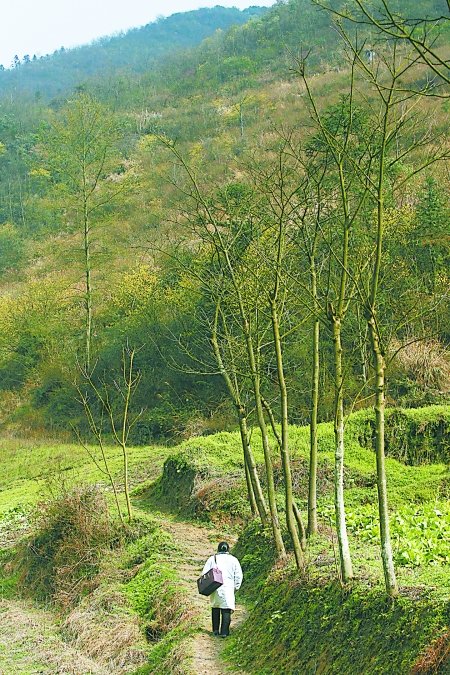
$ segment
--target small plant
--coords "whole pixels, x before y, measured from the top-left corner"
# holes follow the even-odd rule
[[[80,443],[85,449],[96,466],[108,479],[112,488],[119,517],[122,523],[124,522],[118,495],[118,491],[110,469],[105,450],[104,441],[104,422],[106,418],[113,441],[121,450],[123,461],[123,483],[128,519],[130,523],[132,519],[132,510],[129,486],[129,469],[128,442],[130,433],[142,414],[142,410],[133,415],[129,412],[133,396],[138,388],[141,377],[139,372],[134,373],[134,361],[137,350],[128,347],[122,349],[122,380],[114,381],[112,391],[105,379],[98,384],[93,380],[93,371],[81,366],[81,373],[84,381],[83,386],[76,384],[77,393],[85,413],[90,431],[97,443],[100,453],[100,457],[96,457],[82,439],[79,431],[75,430]],[[94,404],[100,406],[101,413],[100,422],[95,418]],[[111,399],[114,392],[118,398],[119,406]]]
[[[409,506],[403,505],[401,510],[393,515],[391,524],[394,547],[394,554],[396,562],[399,566],[414,567],[424,565],[450,565],[450,508],[447,502],[426,504]],[[378,535],[378,524],[375,504],[366,504],[348,514],[348,521],[349,529],[365,541],[376,542]]]

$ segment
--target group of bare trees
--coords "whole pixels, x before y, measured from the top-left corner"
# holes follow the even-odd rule
[[[278,449],[284,480],[286,526],[298,568],[302,568],[308,535],[317,533],[317,436],[320,340],[329,342],[333,353],[335,456],[334,486],[335,516],[342,582],[347,583],[354,577],[347,533],[344,494],[345,418],[349,408],[346,393],[344,331],[348,330],[349,315],[358,317],[360,329],[354,340],[370,358],[370,370],[364,362],[361,393],[375,409],[375,448],[381,555],[387,592],[392,598],[398,594],[390,537],[387,486],[384,456],[384,425],[388,344],[379,302],[384,280],[390,274],[385,265],[385,229],[387,204],[394,215],[398,196],[419,172],[449,155],[445,143],[431,123],[417,112],[424,95],[437,93],[437,83],[428,77],[424,85],[417,85],[417,74],[425,66],[436,78],[442,74],[439,52],[419,50],[417,42],[388,23],[380,24],[366,12],[364,21],[372,21],[377,30],[377,49],[368,59],[366,46],[350,29],[354,14],[336,23],[348,56],[348,89],[337,104],[325,107],[317,101],[307,73],[307,59],[298,59],[296,69],[308,111],[307,123],[299,130],[273,129],[272,141],[263,158],[254,156],[241,173],[244,179],[213,191],[173,142],[161,138],[172,154],[186,206],[181,218],[188,230],[189,246],[198,246],[198,265],[186,271],[196,280],[202,300],[200,312],[209,336],[214,364],[208,372],[221,373],[239,422],[250,503],[264,525],[270,525],[278,558],[286,555],[276,497],[273,468],[274,442]],[[293,494],[289,436],[289,379],[295,364],[290,357],[292,346],[307,324],[310,328],[312,372],[294,374],[311,382],[310,430],[311,434],[308,522],[305,528]],[[250,442],[252,424],[259,428],[264,454],[266,491],[262,488]],[[364,3],[356,3],[364,13]]]

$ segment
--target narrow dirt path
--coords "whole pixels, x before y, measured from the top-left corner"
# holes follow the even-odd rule
[[[189,523],[172,520],[165,520],[160,524],[170,532],[184,552],[183,562],[177,566],[186,588],[192,598],[193,605],[200,611],[202,631],[195,635],[192,642],[193,664],[193,670],[196,675],[225,675],[230,672],[221,658],[221,652],[225,641],[213,636],[211,630],[211,613],[209,600],[197,593],[196,580],[200,575],[204,564],[208,557],[213,554],[216,549],[218,541],[223,537],[210,530]],[[245,619],[245,609],[237,603],[235,612],[232,616],[231,630]],[[233,542],[228,536],[227,541]]]

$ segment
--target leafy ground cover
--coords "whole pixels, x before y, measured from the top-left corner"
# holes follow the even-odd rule
[[[293,570],[285,570],[272,573],[262,587],[250,613],[250,617],[230,648],[230,654],[237,663],[260,675],[268,675],[274,672],[292,675],[323,673],[356,675],[360,673],[408,675],[426,653],[433,640],[448,636],[448,606],[445,602],[420,598],[402,597],[392,606],[381,589],[362,583],[355,584],[351,590],[341,588],[337,582],[326,578],[323,568],[320,579],[303,579]],[[418,670],[422,673],[449,672],[444,670]],[[247,647],[250,640],[252,645],[251,655]],[[446,655],[441,648],[442,659]]]

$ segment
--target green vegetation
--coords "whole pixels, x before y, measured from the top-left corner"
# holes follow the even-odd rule
[[[30,508],[62,486],[69,486],[85,482],[103,482],[106,478],[93,463],[85,449],[78,445],[64,444],[60,442],[49,443],[39,440],[2,439],[1,443],[0,468],[0,513],[28,512]],[[157,476],[168,451],[155,446],[151,447],[140,446],[131,449],[129,455],[130,471],[135,480],[153,478]],[[114,477],[120,476],[123,460],[118,450],[108,446],[105,452]],[[95,456],[96,450],[93,446],[90,450]]]
[[[450,510],[438,487],[449,481],[444,464],[428,463],[410,467],[393,458],[387,462],[392,514],[392,531],[401,598],[392,605],[383,598],[381,569],[377,554],[378,527],[374,481],[374,455],[369,443],[372,415],[361,410],[347,420],[346,488],[350,542],[357,580],[351,589],[342,589],[336,581],[337,568],[328,524],[333,516],[332,478],[333,434],[332,424],[319,425],[318,501],[321,533],[308,544],[307,567],[300,576],[289,566],[271,568],[275,560],[270,532],[254,521],[241,534],[236,550],[245,571],[244,593],[251,605],[250,618],[230,646],[230,658],[246,666],[250,642],[254,660],[249,672],[272,673],[275,662],[280,672],[312,672],[319,662],[326,672],[341,672],[356,662],[359,668],[384,673],[391,662],[405,675],[420,658],[432,658],[427,647],[445,631],[450,594],[449,555]],[[240,527],[250,516],[248,503],[243,499],[242,460],[238,433],[223,433],[187,441],[176,449],[130,449],[131,457],[140,462],[145,458],[159,468],[166,459],[162,475],[151,487],[142,466],[132,496],[137,518],[126,536],[114,528],[91,528],[85,519],[81,520],[90,537],[100,532],[99,549],[92,546],[93,540],[75,535],[66,512],[74,499],[51,501],[39,512],[40,534],[32,531],[30,541],[36,542],[23,559],[19,576],[16,547],[2,550],[1,597],[6,600],[16,598],[20,588],[37,593],[43,584],[23,582],[35,571],[42,582],[45,569],[42,565],[26,567],[37,544],[46,546],[49,575],[45,587],[55,590],[56,579],[48,553],[51,549],[64,567],[85,542],[91,552],[98,549],[97,563],[92,557],[89,578],[83,574],[83,588],[67,607],[66,634],[93,659],[95,649],[107,649],[108,640],[116,645],[107,658],[120,660],[127,652],[138,673],[186,672],[189,666],[180,656],[186,649],[184,640],[197,631],[196,615],[180,583],[176,563],[182,553],[173,540],[142,509],[169,508],[182,515]],[[18,489],[24,494],[29,484],[25,481],[12,491],[4,473],[3,500],[10,498],[9,510],[3,513],[0,530],[3,546],[29,530],[29,512],[16,507]],[[308,428],[291,428],[295,497],[303,510],[307,502]],[[411,413],[414,435],[419,427],[431,440],[430,424],[437,433],[449,423],[449,409],[441,406],[411,411],[397,411],[390,418],[394,435],[396,418],[402,430]],[[60,446],[53,455],[34,443],[35,458],[60,480],[61,468],[77,459],[75,448]],[[261,442],[256,433],[251,438],[258,464],[262,462]],[[86,455],[77,455],[81,473],[87,478]],[[278,467],[275,484],[282,490],[282,471]],[[9,456],[4,458],[4,466],[13,466],[11,441]],[[97,502],[96,492],[91,488],[82,493]],[[27,451],[16,444],[14,451],[19,459]],[[55,536],[69,537],[55,548]],[[442,641],[436,643],[436,660],[442,652]],[[98,475],[91,469],[90,480],[98,482]],[[115,642],[111,636],[126,625]],[[57,591],[67,600],[64,588]],[[153,467],[153,479],[159,472]]]
[[[67,91],[55,72],[50,78],[60,88],[57,100],[35,97],[32,102],[15,86],[15,97],[0,95],[0,230],[2,257],[0,264],[0,395],[2,428],[66,431],[68,424],[84,425],[83,412],[73,388],[84,331],[81,244],[71,187],[61,168],[68,156],[58,149],[56,130],[64,127],[74,107],[88,100],[103,111],[121,138],[108,149],[108,167],[101,179],[102,191],[112,193],[126,178],[135,188],[92,212],[97,224],[91,255],[93,353],[99,379],[106,370],[113,380],[120,370],[121,351],[126,342],[139,349],[136,362],[142,381],[134,409],[146,408],[130,439],[135,444],[187,437],[192,431],[211,433],[234,426],[234,414],[219,376],[205,377],[196,359],[202,359],[206,345],[200,313],[207,300],[187,272],[197,252],[182,249],[182,271],[171,249],[161,254],[167,240],[175,244],[181,233],[177,213],[188,205],[167,179],[171,162],[154,134],[179,139],[179,147],[192,165],[205,167],[202,183],[214,186],[230,206],[234,189],[234,208],[239,209],[238,193],[246,194],[246,205],[252,204],[252,177],[246,168],[262,147],[273,157],[272,131],[281,125],[296,131],[295,143],[305,140],[304,121],[309,114],[292,58],[300,46],[311,51],[308,63],[320,108],[335,105],[346,92],[348,72],[339,47],[332,54],[328,45],[337,44],[329,15],[306,0],[290,0],[263,12],[255,8],[244,12],[219,8],[179,15],[110,41],[129,62],[127,39],[139,41],[140,73],[112,74],[88,50],[106,50],[104,43],[58,55],[0,74],[0,79],[30,77],[46,64],[74,80]],[[389,367],[389,394],[394,402],[411,406],[445,401],[448,388],[448,360],[445,352],[448,318],[444,304],[448,248],[444,230],[448,219],[445,177],[437,165],[411,183],[401,204],[392,193],[388,197],[386,252],[390,275],[383,280],[382,314],[391,335],[389,350],[405,344]],[[289,385],[291,423],[305,423],[309,417],[309,324],[296,308],[289,308],[302,322],[285,343]],[[369,367],[367,350],[354,338],[363,330],[361,314],[352,311],[342,337],[348,366],[345,370],[350,399],[358,394]],[[168,61],[156,56],[152,68],[143,56],[141,40],[151,49],[164,49],[170,36],[203,35],[195,22],[224,28],[189,53],[175,51]],[[324,369],[318,419],[330,419],[333,395],[331,355],[324,332],[320,352]],[[436,134],[445,129],[444,103],[424,99],[425,113],[436,121]],[[266,399],[277,397],[274,373],[269,370]],[[100,68],[95,76],[83,71],[81,54]],[[421,2],[425,14],[440,13],[441,2]],[[420,298],[424,315],[414,317],[416,297]],[[164,39],[148,39],[148,31],[162,31]],[[363,236],[357,247],[365,255],[368,243]],[[299,253],[300,268],[307,270],[308,261]],[[402,316],[402,330],[396,331],[397,316]],[[187,348],[182,354],[173,335]],[[73,71],[68,65],[71,58],[79,64]],[[399,281],[394,292],[390,280]],[[228,20],[236,25],[225,31]],[[230,196],[223,188],[229,183]]]
[[[251,617],[232,645],[232,655],[237,662],[261,675],[276,672],[297,675],[317,672],[336,673],[383,673],[394,672],[400,675],[407,675],[432,640],[446,633],[448,622],[448,606],[443,602],[413,599],[403,596],[392,607],[379,590],[370,590],[364,585],[358,585],[350,591],[343,590],[336,583],[328,582],[315,583],[307,580],[301,581],[296,574],[286,572],[272,574],[261,591],[251,613]],[[248,649],[250,640],[252,644],[251,654]]]
[[[434,406],[422,409],[390,411],[388,421],[391,437],[397,439],[398,447],[406,448],[414,444],[425,448],[426,452],[416,466],[405,466],[406,453],[402,452],[399,459],[387,459],[387,477],[389,488],[395,558],[406,584],[426,582],[429,571],[431,578],[441,578],[438,593],[450,593],[450,577],[443,575],[449,560],[450,509],[448,501],[449,477],[447,464],[438,463],[440,447],[448,447],[448,430],[450,412],[447,406]],[[239,497],[244,487],[243,478],[238,478],[242,460],[237,433],[221,433],[214,436],[187,441],[165,461],[162,475],[150,490],[150,500],[182,514],[216,522],[245,522],[249,515],[249,503]],[[351,534],[367,546],[375,547],[378,536],[374,459],[372,444],[374,415],[361,410],[348,418],[346,425],[346,455],[345,482],[348,526]],[[333,521],[333,429],[331,424],[320,424],[319,428],[318,507],[321,523]],[[293,461],[293,480],[296,497],[304,508],[307,503],[307,461],[309,453],[309,429],[304,427],[290,429]],[[252,440],[258,463],[262,462],[261,440],[255,432]],[[276,485],[282,491],[283,481],[279,465],[276,474]],[[430,447],[438,448],[434,462],[430,464]]]
[[[92,657],[114,666],[122,659],[141,672],[185,672],[180,649],[199,622],[190,610],[173,564],[179,553],[146,512],[158,510],[237,530],[250,523],[239,545],[248,580],[247,595],[255,604],[242,634],[248,642],[259,617],[250,648],[286,672],[346,672],[360,655],[362,670],[416,672],[444,667],[449,578],[449,497],[448,220],[448,7],[440,0],[382,3],[286,0],[266,12],[213,9],[180,15],[88,48],[33,62],[27,58],[0,78],[0,431],[6,438],[0,458],[1,587],[9,604],[22,583],[37,598],[64,608],[64,631]],[[70,438],[73,431],[82,447],[21,443],[13,438]],[[110,60],[83,67],[82,60],[98,53]],[[144,446],[155,441],[179,445],[173,450]],[[181,49],[166,53],[174,30]],[[128,68],[119,52],[129,44]],[[358,649],[357,630],[361,629],[365,647]],[[120,523],[108,515],[114,504]],[[244,643],[235,644],[238,663]],[[140,49],[152,35],[160,40]]]
[[[125,528],[109,517],[104,493],[95,485],[79,488],[73,488],[40,505],[30,533],[13,548],[0,549],[0,598],[12,601],[20,597],[31,597],[63,612],[65,637],[70,651],[75,644],[80,652],[95,660],[96,664],[120,668],[127,662],[127,673],[133,666],[141,673],[186,672],[190,654],[182,644],[198,627],[197,615],[180,583],[179,573],[174,569],[181,552],[170,537],[154,519],[139,511],[133,522]],[[7,543],[7,528],[15,527],[12,542],[18,541],[19,512],[10,512],[1,519],[2,547]]]
[[[95,488],[88,487],[64,493],[52,501],[41,503],[33,534],[22,546],[17,555],[17,563],[23,587],[32,589],[33,595],[43,601],[50,599],[57,604],[63,606],[72,606],[84,595],[92,591],[95,577],[99,574],[101,560],[115,543],[119,533],[114,531],[114,527],[109,518],[106,502]]]

